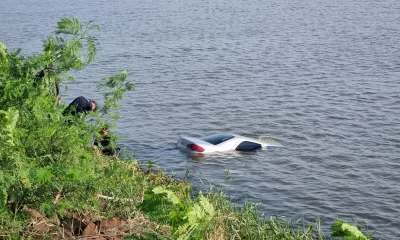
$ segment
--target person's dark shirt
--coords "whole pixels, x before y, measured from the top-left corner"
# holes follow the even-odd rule
[[[83,96],[82,96],[75,98],[68,106],[65,110],[64,109],[63,115],[69,114],[74,115],[76,115],[80,113],[86,114],[88,112],[92,110],[92,101],[89,99]]]

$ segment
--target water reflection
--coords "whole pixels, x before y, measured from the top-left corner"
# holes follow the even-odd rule
[[[264,150],[254,151],[247,151],[249,152],[241,151],[236,151],[232,150],[232,151],[221,152],[217,152],[204,154],[199,153],[199,154],[182,153],[195,162],[201,164],[208,161],[220,159],[236,159],[240,160],[242,156],[253,156],[260,152]]]

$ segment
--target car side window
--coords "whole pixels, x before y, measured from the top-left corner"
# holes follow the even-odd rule
[[[256,143],[247,141],[244,141],[238,145],[235,150],[240,151],[250,151],[257,150],[262,148],[261,144]]]

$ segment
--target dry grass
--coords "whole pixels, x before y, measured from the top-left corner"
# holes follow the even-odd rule
[[[41,239],[107,239],[123,239],[124,236],[131,235],[135,235],[143,238],[147,237],[143,234],[143,230],[147,230],[150,232],[154,230],[167,237],[171,236],[171,228],[166,225],[161,225],[151,221],[140,212],[135,212],[133,216],[129,218],[119,217],[113,217],[105,219],[96,219],[80,214],[80,218],[75,214],[70,214],[75,217],[69,217],[61,219],[53,219],[47,218],[37,211],[32,209],[26,209],[31,215],[28,226],[27,227],[23,234],[26,238]]]

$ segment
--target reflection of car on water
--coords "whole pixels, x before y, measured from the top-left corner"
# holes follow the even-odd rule
[[[280,144],[276,143],[272,143],[265,141],[261,138],[259,139],[255,139],[243,136],[232,134],[227,134],[217,134],[201,138],[181,137],[178,139],[177,146],[180,151],[188,153],[206,153],[227,151],[231,150],[242,151],[253,151],[261,149],[265,149],[269,146],[279,146]]]

